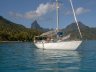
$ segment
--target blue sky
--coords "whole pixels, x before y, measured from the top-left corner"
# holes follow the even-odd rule
[[[0,16],[2,16],[7,19],[11,21],[16,23],[21,24],[27,27],[30,27],[32,22],[36,19],[41,26],[47,28],[56,28],[56,17],[55,0],[0,0]],[[73,0],[73,2],[78,21],[80,21],[84,23],[86,25],[92,27],[96,27],[96,0]],[[71,7],[69,1],[70,0],[59,0],[60,4],[58,5],[60,5],[59,12],[59,21],[60,19],[59,24],[60,22],[59,26],[60,28],[64,28],[69,24],[73,22],[74,22],[74,20]]]

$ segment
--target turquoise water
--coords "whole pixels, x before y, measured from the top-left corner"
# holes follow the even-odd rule
[[[78,49],[79,50],[73,51],[56,50],[42,50],[38,49],[30,42],[22,42],[18,43],[14,42],[13,43],[9,42],[8,44],[8,42],[4,43],[0,43],[0,72],[96,72],[96,41],[87,41],[83,43]]]

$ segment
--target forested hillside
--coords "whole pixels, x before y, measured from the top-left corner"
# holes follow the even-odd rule
[[[38,35],[42,33],[42,31],[34,29],[27,28],[22,25],[14,23],[8,20],[7,20],[1,16],[0,17],[0,41],[32,41],[34,37],[34,36]]]

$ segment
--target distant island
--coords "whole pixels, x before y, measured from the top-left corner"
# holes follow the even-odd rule
[[[35,35],[36,36],[37,36],[43,33],[44,32],[46,32],[50,30],[51,29],[47,29],[40,26],[36,20],[32,23],[30,28],[26,28],[26,27],[20,24],[17,24],[10,21],[1,16],[0,17],[0,41],[33,41]],[[89,40],[96,40],[96,28],[92,28],[85,25],[81,22],[78,22],[83,36],[83,39],[86,40],[86,39]],[[80,38],[76,25],[76,23],[71,23],[71,24],[66,27],[67,28],[62,29],[62,30],[65,35],[70,34],[71,34],[71,39],[70,37],[71,41],[73,39],[79,39]]]

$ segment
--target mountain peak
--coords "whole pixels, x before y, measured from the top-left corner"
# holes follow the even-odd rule
[[[40,25],[38,23],[36,19],[31,25],[31,29],[41,29]]]
[[[82,22],[78,21],[79,26],[80,25],[84,25],[85,26]],[[69,25],[75,25],[76,27],[76,22],[74,22]]]
[[[33,24],[38,24],[39,25],[37,21],[38,20],[33,21],[32,25]]]
[[[72,23],[65,28],[70,29],[77,30],[77,26],[75,22],[73,23]],[[80,21],[78,22],[80,29],[89,28],[89,27],[85,25],[81,22]]]
[[[44,28],[39,25],[36,19],[31,25],[31,29],[34,29],[39,30],[45,32],[49,31],[51,29]]]
[[[34,22],[38,23],[36,19]]]

